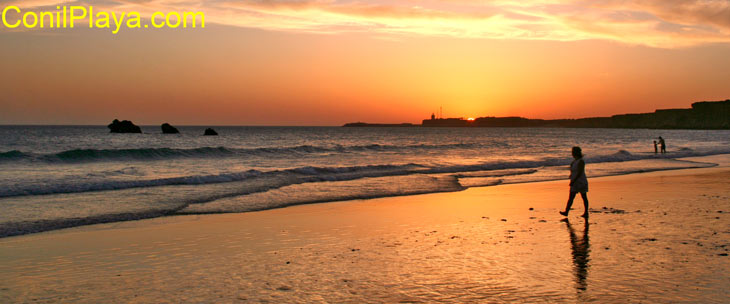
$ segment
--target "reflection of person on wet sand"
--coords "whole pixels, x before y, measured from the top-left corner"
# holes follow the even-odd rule
[[[588,183],[585,171],[585,163],[583,159],[582,151],[580,147],[572,147],[572,155],[574,159],[570,166],[571,173],[570,176],[570,188],[569,199],[566,206],[565,211],[558,212],[563,216],[567,216],[573,203],[575,197],[577,193],[580,193],[583,201],[585,210],[583,216],[584,218],[588,218],[588,211],[589,205],[587,196],[588,188]]]
[[[576,288],[580,290],[586,290],[587,286],[586,282],[587,278],[590,258],[589,257],[590,248],[589,239],[589,225],[588,221],[584,221],[584,228],[582,238],[578,238],[574,229],[568,219],[562,219],[566,224],[570,234],[571,248],[577,287]]]

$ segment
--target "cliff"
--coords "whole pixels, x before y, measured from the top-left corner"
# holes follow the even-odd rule
[[[610,117],[600,117],[573,119],[558,119],[550,120],[521,118],[523,117],[482,117],[472,120],[467,120],[459,118],[433,119],[426,119],[422,121],[421,127],[557,127],[580,128],[638,128],[661,129],[730,129],[730,99],[723,101],[706,101],[693,103],[689,109],[659,109],[652,113],[626,114],[614,115]],[[389,126],[420,126],[411,124],[389,125],[383,124],[373,125],[365,123],[345,124],[350,127]]]
[[[380,124],[374,123],[357,122],[355,123],[348,123],[342,126],[345,127],[413,127],[418,126],[411,123],[391,124]]]

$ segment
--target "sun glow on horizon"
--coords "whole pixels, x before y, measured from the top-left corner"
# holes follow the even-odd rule
[[[443,117],[516,116],[545,119],[590,117],[688,107],[694,101],[730,99],[730,22],[730,2],[708,1],[636,1],[510,0],[486,1],[419,1],[417,8],[407,0],[364,2],[348,0],[258,1],[194,1],[158,0],[152,1],[100,1],[93,6],[109,11],[205,11],[207,26],[201,31],[129,31],[116,35],[82,28],[49,34],[42,31],[10,32],[0,26],[2,45],[0,65],[0,109],[0,124],[108,124],[113,118],[128,119],[140,124],[158,124],[162,121],[183,125],[337,125],[357,121],[389,123],[421,123],[424,114],[444,106]],[[10,1],[38,10],[69,1],[56,0]]]

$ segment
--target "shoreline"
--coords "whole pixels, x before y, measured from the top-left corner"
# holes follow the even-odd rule
[[[555,181],[474,188],[465,191],[314,204],[244,213],[176,216],[78,227],[1,239],[0,298],[3,302],[24,302],[39,298],[39,302],[97,302],[112,298],[125,302],[157,302],[164,299],[173,302],[258,302],[262,301],[307,302],[484,302],[569,302],[597,300],[604,302],[670,301],[675,302],[718,302],[730,295],[726,287],[729,282],[730,259],[726,256],[730,247],[730,191],[721,185],[730,177],[730,168],[726,166],[665,171],[590,179],[591,218],[586,222],[579,218],[583,204],[577,201],[567,223],[557,214],[567,197],[567,182]],[[581,244],[590,242],[590,249],[581,252]]]
[[[41,228],[35,227],[29,232],[22,232],[26,228],[4,229],[12,232],[0,237],[0,240],[10,238],[88,226],[140,221],[158,218],[173,217],[187,215],[235,214],[240,213],[257,212],[314,204],[322,204],[377,199],[385,199],[395,197],[425,195],[431,194],[460,192],[476,188],[486,188],[504,185],[521,184],[532,184],[536,183],[560,181],[565,178],[550,178],[541,180],[513,181],[503,182],[501,178],[495,183],[483,185],[468,185],[459,184],[460,189],[450,189],[430,190],[422,192],[417,191],[408,193],[398,194],[363,196],[356,196],[351,198],[335,200],[328,199],[300,202],[280,206],[268,207],[257,210],[237,211],[206,211],[200,207],[214,202],[187,205],[168,212],[155,212],[147,214],[115,214],[103,215],[93,218],[80,218],[72,220],[62,219],[54,224],[41,224]],[[669,158],[671,160],[692,162],[697,163],[698,167],[677,168],[679,167],[655,168],[633,172],[625,172],[591,177],[590,179],[660,172],[680,171],[692,169],[713,168],[730,166],[730,154],[711,154],[713,155]],[[707,167],[702,167],[698,164],[707,164]],[[13,225],[4,224],[8,227],[14,227]],[[19,227],[24,227],[22,223]]]

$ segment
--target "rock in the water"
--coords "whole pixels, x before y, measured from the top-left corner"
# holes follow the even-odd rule
[[[168,123],[165,123],[161,125],[162,133],[165,134],[177,134],[179,133],[178,129],[174,127]]]
[[[140,127],[135,125],[130,121],[126,120],[122,121],[117,120],[119,119],[114,119],[112,123],[108,125],[109,130],[110,128],[110,133],[142,133],[142,132]]]
[[[206,128],[208,129],[205,129],[204,135],[209,136],[217,136],[218,134],[215,130],[211,128]]]

